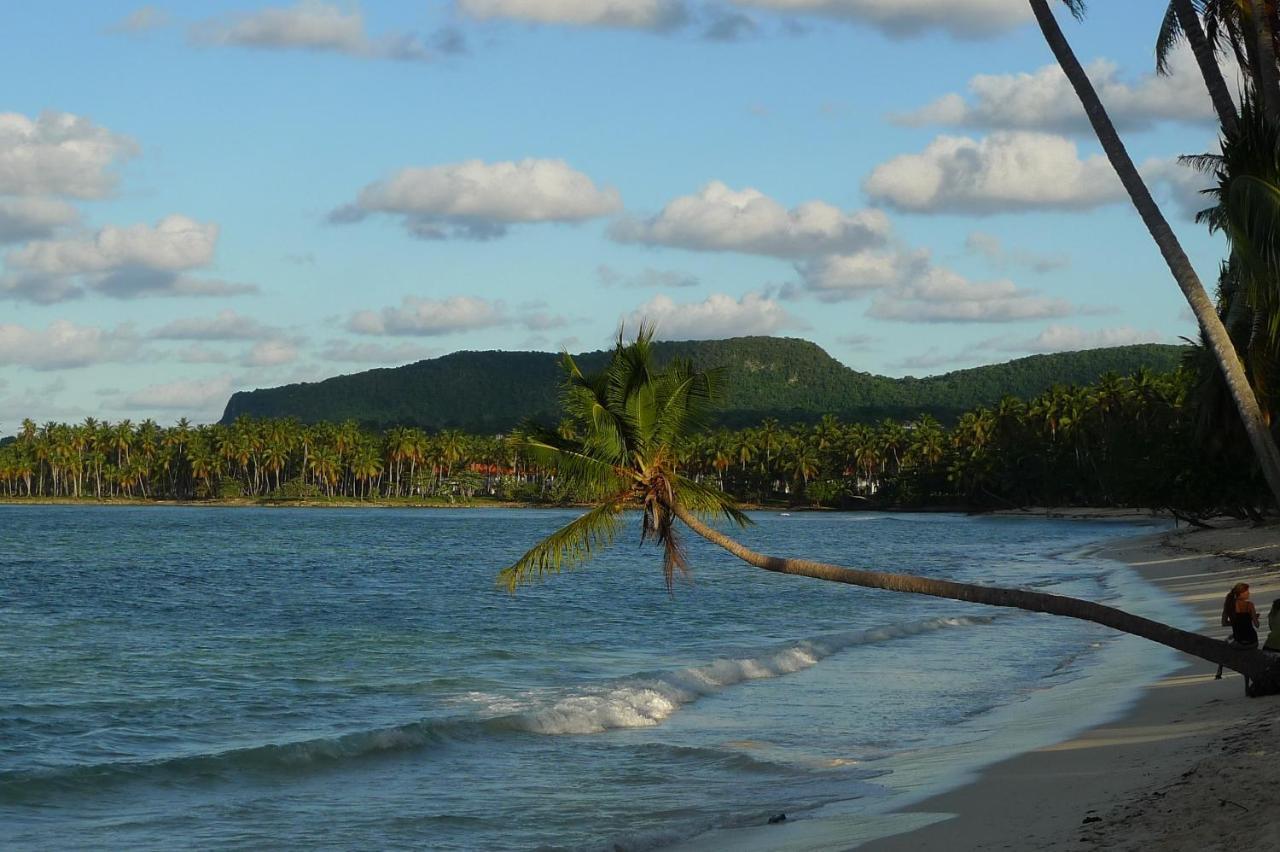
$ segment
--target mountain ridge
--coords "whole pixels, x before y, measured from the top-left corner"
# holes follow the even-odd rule
[[[772,416],[784,422],[812,422],[828,412],[849,420],[908,419],[925,413],[946,421],[977,405],[991,405],[1004,395],[1033,396],[1055,384],[1086,384],[1107,372],[1130,373],[1141,367],[1162,372],[1176,367],[1186,346],[1147,344],[1038,355],[921,378],[892,378],[859,371],[841,363],[815,343],[797,338],[740,337],[720,340],[654,342],[659,362],[685,356],[702,368],[723,367],[725,393],[716,413],[717,422],[729,426],[747,425]],[[228,402],[221,422],[229,423],[239,416],[294,417],[304,422],[354,420],[373,429],[398,425],[488,433],[504,432],[529,417],[551,423],[558,419],[558,396],[562,378],[558,354],[530,351],[466,350],[397,367],[373,369],[312,382],[235,392]],[[598,369],[608,360],[608,349],[574,355],[584,372]]]

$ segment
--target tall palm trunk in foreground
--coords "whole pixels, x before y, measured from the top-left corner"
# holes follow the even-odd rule
[[[1078,61],[1045,0],[1028,0],[1049,46],[1072,85],[1106,154],[1189,304],[1205,335],[1238,410],[1259,464],[1276,504],[1280,506],[1280,453],[1270,433],[1235,347],[1212,302],[1179,242],[1149,191],[1114,127],[1087,75]]]
[[[1231,668],[1246,675],[1249,691],[1280,692],[1280,657],[1238,647],[1090,601],[1032,591],[979,585],[764,555],[750,549],[711,526],[708,521],[720,517],[745,527],[750,521],[724,492],[685,476],[679,468],[680,448],[686,445],[703,419],[717,389],[718,373],[696,371],[688,361],[677,361],[660,370],[653,361],[649,332],[643,328],[635,341],[627,345],[620,337],[609,364],[601,374],[584,376],[570,356],[563,356],[568,378],[564,397],[565,413],[574,426],[573,438],[531,427],[521,441],[530,454],[557,470],[558,478],[582,497],[595,503],[589,511],[537,544],[501,573],[499,581],[513,591],[524,582],[585,562],[615,539],[625,509],[640,509],[641,541],[653,539],[664,551],[663,568],[669,587],[675,572],[688,569],[676,522],[753,566],[775,572],[876,589],[911,593],[1076,618],[1123,631]]]

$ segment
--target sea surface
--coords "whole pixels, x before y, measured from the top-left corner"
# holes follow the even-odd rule
[[[871,817],[1018,747],[1019,724],[1055,717],[1055,738],[1128,700],[1133,678],[1150,677],[1168,659],[1139,641],[1122,654],[1112,632],[1074,621],[768,574],[688,536],[693,578],[667,593],[657,552],[631,528],[590,566],[508,594],[495,585],[495,574],[538,539],[577,515],[569,510],[270,509],[186,507],[0,506],[0,844],[6,849],[651,849],[788,815],[788,825],[831,811]],[[1091,555],[1090,543],[1143,531],[1127,524],[921,514],[757,513],[741,539],[768,552],[1109,600],[1160,617],[1170,604],[1120,566]]]

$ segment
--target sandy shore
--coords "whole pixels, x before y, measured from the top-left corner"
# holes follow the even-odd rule
[[[1118,721],[1089,730],[1071,740],[992,765],[972,784],[919,803],[903,812],[932,822],[921,829],[868,843],[857,848],[879,852],[891,850],[1178,850],[1257,849],[1280,850],[1280,698],[1246,699],[1241,678],[1233,673],[1215,681],[1213,665],[1185,656],[1181,669],[1145,688],[1135,706]],[[1101,555],[1123,561],[1197,611],[1209,636],[1225,633],[1218,621],[1222,597],[1234,582],[1250,582],[1257,606],[1264,614],[1280,591],[1280,527],[1259,528],[1237,525],[1217,530],[1182,531],[1123,540],[1107,547]]]

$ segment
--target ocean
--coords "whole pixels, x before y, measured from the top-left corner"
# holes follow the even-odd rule
[[[768,574],[686,535],[693,576],[667,593],[657,550],[640,544],[635,523],[592,564],[509,594],[495,585],[495,575],[539,538],[576,516],[573,510],[0,506],[0,834],[5,849],[655,849],[759,825],[784,812],[789,822],[839,817],[850,825],[877,826],[879,816],[1007,754],[1064,736],[1121,709],[1138,681],[1169,669],[1173,657],[1161,649],[1074,621]],[[760,513],[740,538],[765,552],[1078,595],[1177,620],[1174,605],[1121,566],[1093,555],[1092,543],[1144,531],[1130,524],[929,514]]]

